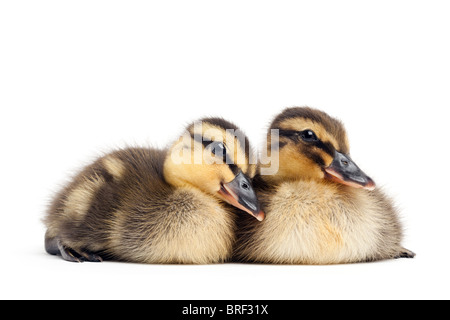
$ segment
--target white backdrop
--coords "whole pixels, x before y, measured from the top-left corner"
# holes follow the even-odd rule
[[[450,298],[447,247],[450,243],[449,178],[449,138],[447,110],[450,106],[450,2],[444,1],[167,1],[4,1],[0,3],[0,135],[1,139],[0,218],[0,298],[281,299],[320,298]],[[350,136],[352,156],[359,165],[394,197],[401,211],[406,230],[404,245],[417,253],[416,259],[340,266],[276,266],[231,264],[202,266],[157,266],[107,262],[100,264],[73,264],[45,254],[43,247],[44,228],[40,220],[53,193],[75,171],[105,151],[128,144],[164,146],[178,135],[189,121],[207,115],[219,115],[235,122],[247,133],[254,145],[259,145],[273,116],[286,107],[304,105],[320,108],[344,121]]]

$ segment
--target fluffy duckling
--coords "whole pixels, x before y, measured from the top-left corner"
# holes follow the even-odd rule
[[[181,264],[205,264],[222,262],[230,259],[235,238],[236,218],[233,206],[245,211],[260,220],[264,218],[250,180],[255,175],[256,165],[249,164],[250,150],[247,138],[231,123],[219,118],[208,118],[190,125],[185,133],[170,148],[163,150],[147,148],[130,148],[113,152],[102,157],[84,169],[54,198],[44,221],[46,225],[45,248],[48,253],[61,256],[64,260],[77,262],[86,261],[98,262],[107,259],[142,263]]]
[[[401,247],[402,227],[392,201],[379,190],[375,188],[375,184],[352,160],[349,155],[349,145],[346,132],[341,122],[318,110],[305,107],[287,108],[273,120],[269,130],[268,152],[279,167],[278,172],[272,175],[258,175],[253,182],[266,217],[262,223],[256,224],[244,218],[238,232],[238,240],[234,256],[237,261],[283,264],[332,264],[362,262],[403,257],[412,258],[415,254]],[[279,145],[271,149],[271,135],[279,133]]]

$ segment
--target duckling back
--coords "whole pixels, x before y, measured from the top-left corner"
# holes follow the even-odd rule
[[[71,183],[56,196],[48,211],[45,223],[48,229],[46,235],[46,250],[52,254],[61,253],[67,261],[99,261],[106,259],[148,263],[187,263],[200,264],[221,262],[229,258],[234,240],[234,215],[215,198],[193,188],[175,188],[166,183],[163,176],[163,164],[168,151],[142,148],[130,148],[109,154],[99,159],[76,176]]]

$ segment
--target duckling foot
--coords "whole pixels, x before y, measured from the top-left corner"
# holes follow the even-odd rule
[[[415,253],[407,249],[403,248],[402,248],[400,252],[394,257],[395,259],[402,258],[413,258],[417,255]]]
[[[93,262],[101,262],[103,261],[101,257],[96,254],[90,252],[82,251],[79,252],[71,248],[64,246],[58,239],[57,244],[58,248],[62,258],[67,261],[72,262],[82,262],[86,261]]]
[[[99,255],[89,252],[81,252],[82,257],[83,261],[92,262],[102,262],[103,260]]]

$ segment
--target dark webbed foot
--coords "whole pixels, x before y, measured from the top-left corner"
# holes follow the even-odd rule
[[[415,253],[407,249],[403,248],[402,248],[400,252],[395,256],[396,260],[398,258],[413,258],[417,255]]]
[[[94,262],[102,262],[103,260],[99,255],[89,252],[81,252],[82,257],[83,261]]]
[[[75,251],[74,249],[64,246],[58,239],[57,241],[57,245],[62,258],[67,261],[72,262],[82,262],[86,261],[91,262],[103,262],[102,258],[98,255],[90,252],[82,251]]]
[[[81,257],[76,251],[61,244],[59,240],[58,239],[58,244],[59,252],[62,258],[67,261],[72,262],[82,262]]]

